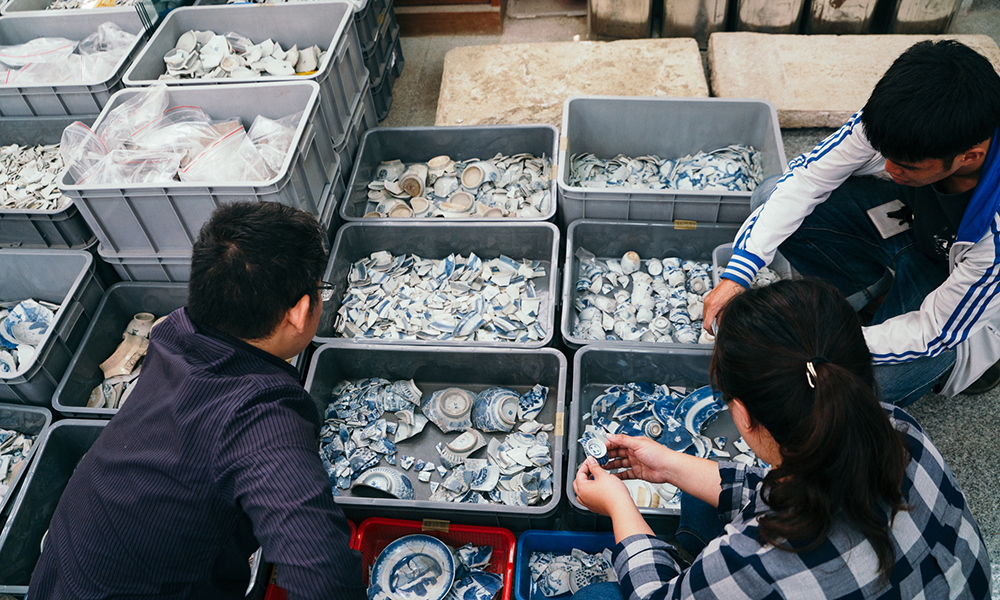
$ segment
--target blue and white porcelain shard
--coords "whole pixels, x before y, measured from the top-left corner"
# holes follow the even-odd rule
[[[447,600],[491,600],[496,593],[503,587],[502,578],[497,574],[482,572],[470,573],[455,581]]]
[[[485,568],[489,565],[493,550],[492,546],[474,546],[471,542],[455,550],[455,553],[460,563],[468,569]]]
[[[583,448],[586,455],[595,458],[600,465],[602,466],[608,463],[609,459],[607,455],[607,448],[605,444],[602,440],[592,437],[585,437],[578,440]]]
[[[516,422],[519,404],[519,397],[517,393],[507,388],[499,387],[492,387],[480,392],[473,404],[471,417],[473,425],[480,430],[486,432],[510,432]]]
[[[452,387],[437,391],[425,400],[421,408],[424,415],[438,426],[442,432],[463,431],[472,427],[471,414],[476,394],[467,390]]]
[[[657,439],[657,442],[677,452],[682,452],[692,444],[693,436],[685,428],[683,424],[670,416],[664,426],[664,431],[660,438]]]
[[[534,387],[519,398],[518,409],[518,419],[524,421],[530,421],[535,419],[541,412],[545,404],[548,392],[548,388],[537,383]]]
[[[414,490],[411,482],[403,473],[396,469],[385,467],[379,467],[370,469],[361,474],[351,487],[363,486],[379,490],[402,500],[414,500]]]
[[[687,430],[693,435],[700,435],[703,426],[707,424],[714,415],[725,408],[722,398],[721,393],[714,391],[711,386],[704,386],[691,393],[680,402],[674,414],[674,418],[682,422]]]
[[[446,597],[454,582],[456,568],[455,561],[450,548],[438,539],[427,535],[418,534],[404,537],[392,542],[380,553],[373,566],[371,577],[371,585],[376,585],[393,600],[442,600]]]

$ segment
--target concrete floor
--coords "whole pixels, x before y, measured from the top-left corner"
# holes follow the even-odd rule
[[[993,600],[1000,600],[1000,446],[995,440],[1000,420],[1000,388],[975,397],[960,395],[951,399],[929,393],[909,409],[929,434],[950,465],[964,492],[989,547],[993,566]],[[402,39],[402,49],[406,64],[394,87],[392,108],[380,126],[433,126],[445,55],[453,47],[488,44],[551,41],[570,41],[576,36],[586,40],[586,19],[579,17],[548,17],[527,19],[508,19],[502,35],[482,36],[438,36]],[[1000,45],[1000,4],[995,0],[965,0],[949,33],[973,33],[990,35]],[[786,156],[790,159],[808,150],[834,130],[828,129],[782,130]]]

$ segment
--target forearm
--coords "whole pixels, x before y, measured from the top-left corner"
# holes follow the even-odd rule
[[[667,473],[667,482],[685,492],[709,504],[714,507],[718,507],[718,501],[721,490],[721,481],[717,462],[681,453],[674,452],[670,464],[670,469]]]
[[[616,543],[620,543],[625,539],[634,535],[655,535],[644,519],[636,506],[630,501],[616,504],[613,508],[610,515],[612,520]]]

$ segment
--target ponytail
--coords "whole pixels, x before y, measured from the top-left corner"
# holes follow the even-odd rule
[[[881,575],[887,579],[896,561],[889,530],[896,512],[907,509],[900,489],[910,457],[902,435],[895,430],[876,398],[873,365],[856,315],[838,291],[830,285],[805,279],[780,282],[736,296],[723,310],[711,368],[713,380],[726,399],[739,398],[747,410],[753,426],[763,426],[779,446],[782,462],[764,478],[762,494],[771,511],[760,516],[760,541],[793,552],[813,549],[825,540],[836,518],[846,518],[868,539],[877,556]]]

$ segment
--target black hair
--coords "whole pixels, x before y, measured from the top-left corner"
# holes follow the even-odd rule
[[[759,517],[760,544],[770,543],[789,552],[815,549],[826,537],[836,516],[843,515],[868,539],[878,557],[880,573],[887,579],[896,559],[889,531],[896,512],[907,509],[900,489],[910,455],[901,433],[895,430],[877,399],[872,359],[855,312],[837,288],[817,280],[784,280],[762,288],[749,290],[733,298],[722,311],[710,370],[713,381],[728,402],[738,398],[746,408],[753,427],[762,426],[777,442],[782,461],[766,475],[761,494],[771,511]]]
[[[862,112],[861,118],[868,138],[873,147],[889,160],[912,163],[928,159],[942,159],[948,169],[955,157],[991,137],[1000,124],[1000,77],[989,60],[962,43],[952,40],[928,41],[915,43],[895,60],[876,85]]]
[[[241,201],[219,206],[203,226],[193,248],[187,310],[191,320],[243,340],[264,339],[272,333],[287,312],[305,295],[309,295],[311,311],[319,305],[318,284],[326,266],[328,254],[325,244],[325,231],[313,215],[276,202],[256,201]]]

